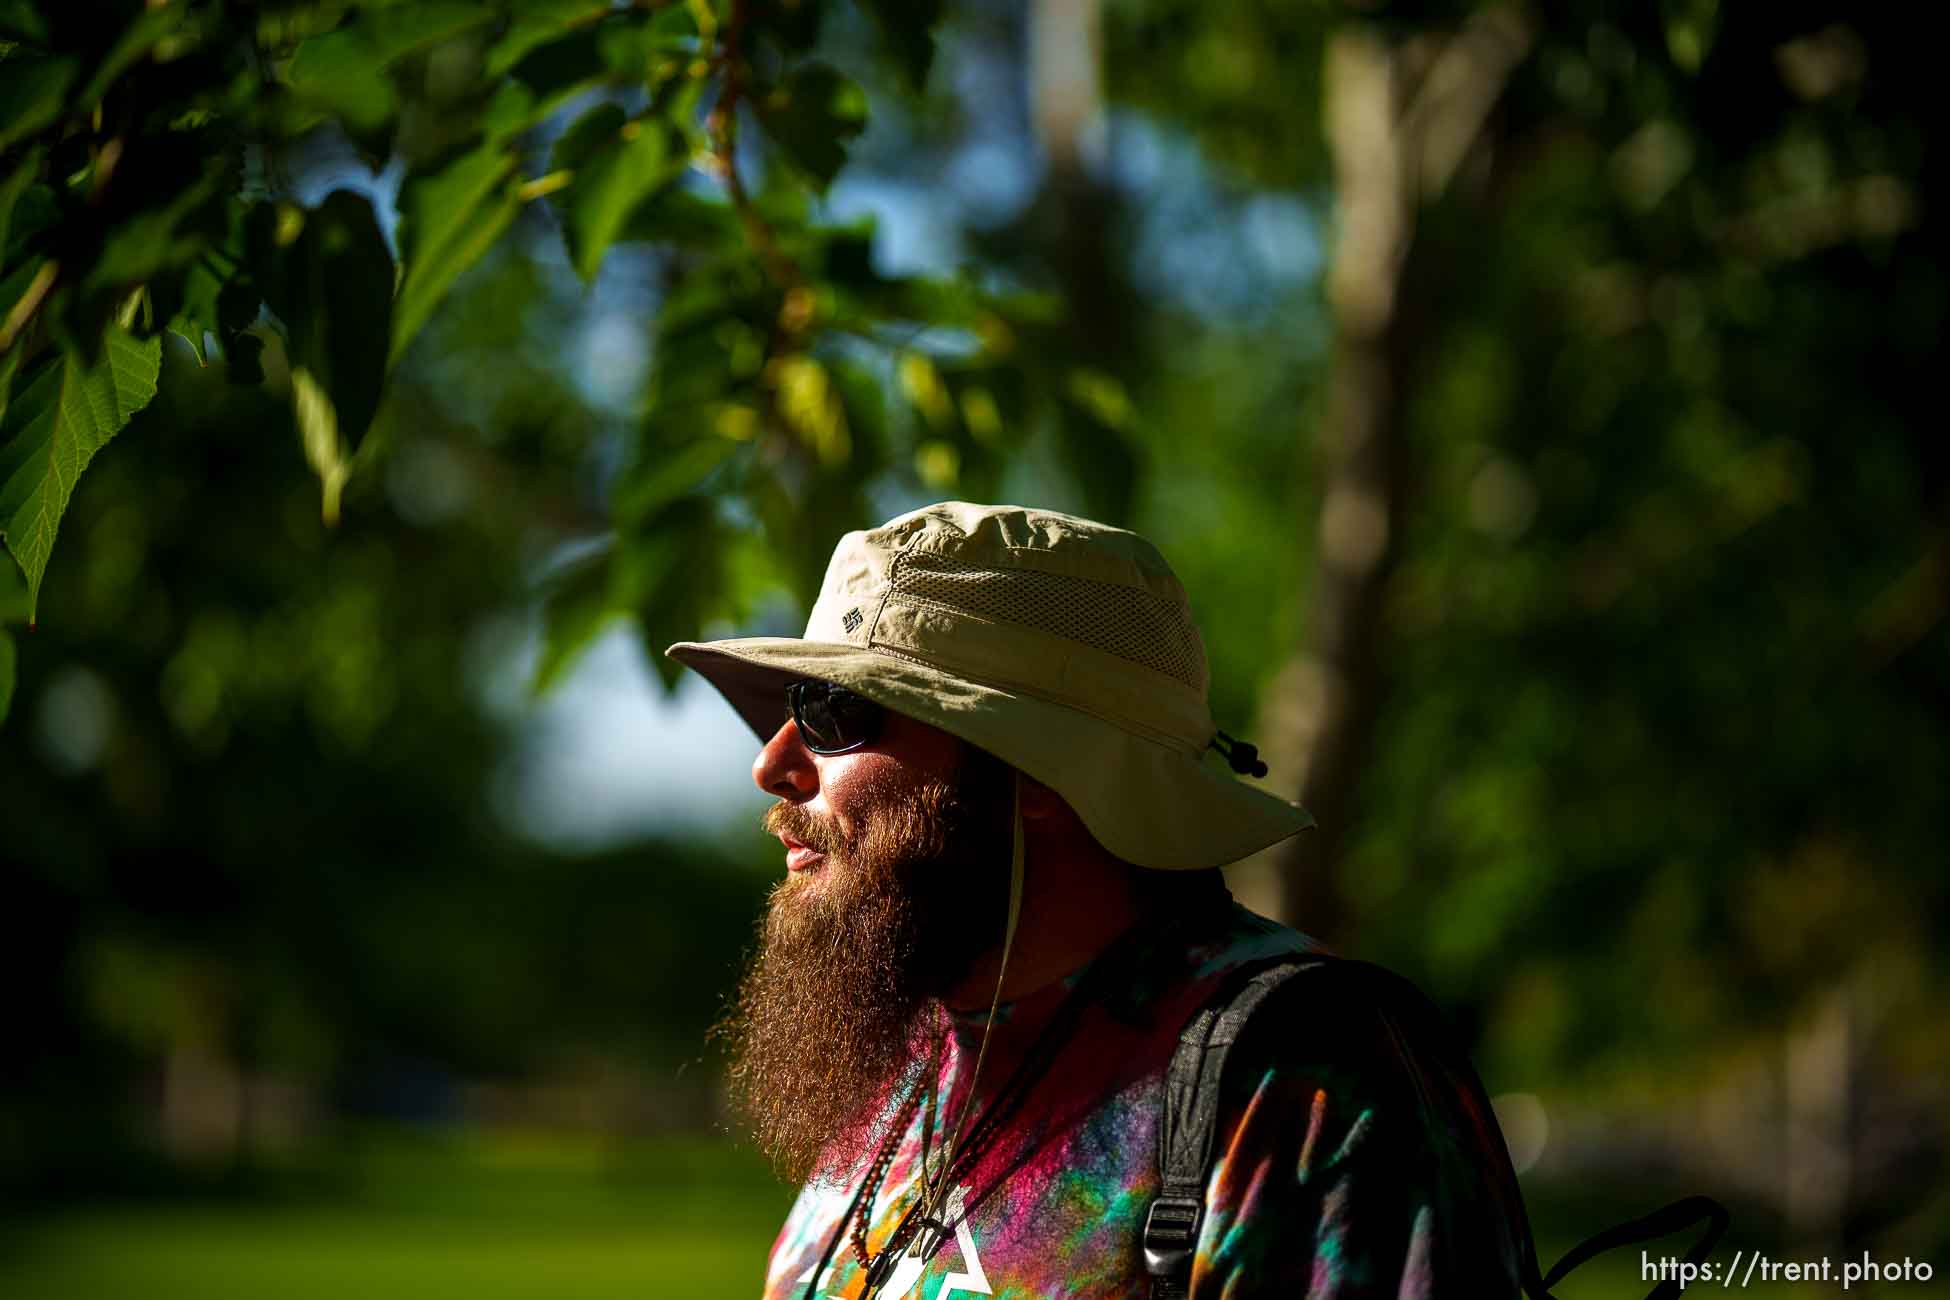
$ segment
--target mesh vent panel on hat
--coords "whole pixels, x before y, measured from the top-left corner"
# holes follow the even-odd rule
[[[918,553],[903,556],[893,569],[891,587],[895,594],[996,620],[1023,625],[1084,644],[1166,675],[1203,694],[1208,683],[1203,646],[1184,606],[1138,588],[1025,568],[1000,570],[968,564],[937,555]]]

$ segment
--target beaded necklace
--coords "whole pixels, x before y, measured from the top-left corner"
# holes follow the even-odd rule
[[[863,1269],[868,1269],[879,1256],[870,1253],[866,1239],[874,1202],[904,1135],[925,1093],[926,1109],[923,1120],[919,1181],[925,1203],[930,1185],[929,1153],[936,1111],[937,1085],[945,1036],[937,1036],[923,1079],[918,1079],[886,1133],[858,1196],[859,1213],[850,1215],[855,1255]],[[879,1254],[884,1256],[895,1243],[890,1239]]]
[[[966,1135],[965,1143],[943,1152],[938,1177],[928,1178],[927,1149],[935,1102],[933,1084],[929,1086],[929,1112],[924,1124],[921,1163],[922,1194],[901,1218],[880,1250],[869,1259],[863,1247],[875,1191],[918,1104],[919,1086],[909,1099],[875,1162],[875,1169],[842,1218],[842,1232],[850,1221],[856,1252],[867,1272],[860,1300],[872,1300],[892,1274],[894,1266],[921,1229],[933,1230],[937,1247],[954,1225],[944,1221],[939,1209],[955,1179],[971,1173],[1047,1071],[1100,990],[1124,974],[1130,960],[1145,950],[1145,925],[1133,927],[1098,958],[1065,999]],[[938,1060],[929,1078],[938,1079]]]

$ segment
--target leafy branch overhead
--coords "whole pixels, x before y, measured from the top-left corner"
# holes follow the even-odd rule
[[[673,623],[737,615],[754,584],[705,585],[709,575],[755,568],[740,546],[788,557],[820,553],[816,539],[863,516],[865,480],[901,465],[939,489],[990,482],[1010,441],[1038,411],[1129,455],[1034,338],[1048,323],[1034,302],[1003,300],[962,282],[883,277],[872,265],[869,227],[823,224],[816,210],[867,121],[866,91],[818,53],[826,1],[690,0],[617,6],[588,0],[449,0],[267,6],[171,1],[107,7],[0,6],[0,537],[25,583],[24,615],[32,619],[65,507],[86,464],[155,396],[166,332],[197,362],[285,400],[297,449],[320,479],[324,519],[335,521],[394,372],[462,276],[538,205],[551,215],[575,272],[593,279],[617,243],[652,245],[662,266],[649,401],[616,486],[608,559],[579,568],[556,594],[542,679],[551,677],[613,616]],[[395,203],[344,187],[307,206],[297,198],[305,149],[322,132],[403,173]],[[867,5],[888,68],[911,89],[926,79],[939,5]],[[789,560],[781,578],[803,599],[819,579],[814,561]],[[759,534],[728,528],[716,501],[730,498]],[[572,101],[586,105],[566,124],[552,121]]]

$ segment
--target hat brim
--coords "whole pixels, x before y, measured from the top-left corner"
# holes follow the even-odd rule
[[[784,684],[804,677],[834,682],[904,715],[940,728],[996,756],[1064,797],[1098,841],[1119,858],[1152,869],[1194,869],[1225,865],[1290,837],[1314,823],[1305,809],[1252,786],[1177,746],[1139,735],[1081,710],[1008,687],[974,682],[915,660],[857,645],[780,637],[754,637],[670,645],[665,654],[705,676],[763,742],[785,721]]]

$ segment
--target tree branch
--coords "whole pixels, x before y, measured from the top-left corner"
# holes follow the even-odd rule
[[[804,279],[795,263],[785,254],[770,226],[758,212],[743,184],[736,161],[737,108],[746,95],[749,66],[743,55],[743,40],[750,16],[750,0],[734,0],[724,32],[724,43],[720,55],[723,79],[720,94],[707,121],[716,171],[726,184],[728,195],[749,240],[771,279],[789,295]]]

